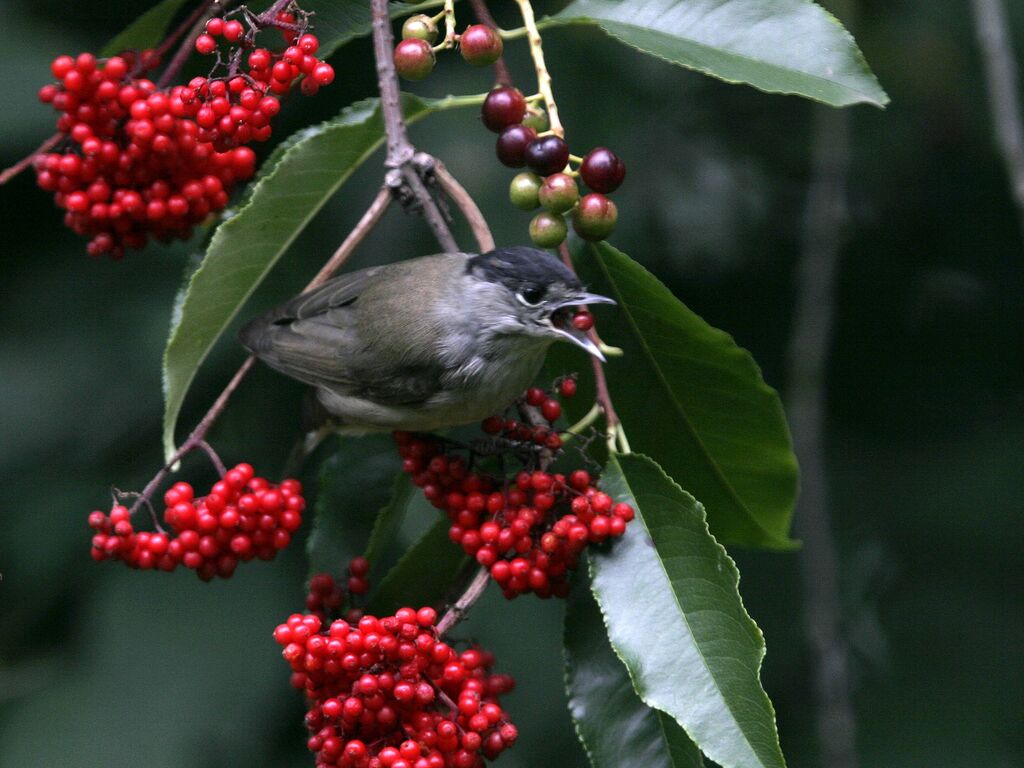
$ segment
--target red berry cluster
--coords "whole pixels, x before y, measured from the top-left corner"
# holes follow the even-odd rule
[[[338,619],[325,628],[318,616],[295,614],[275,629],[274,636],[292,670],[292,686],[305,691],[310,705],[305,721],[312,737],[307,742],[319,768],[478,768],[513,744],[519,734],[498,703],[498,697],[514,686],[511,677],[490,673],[493,655],[475,648],[459,652],[438,638],[436,610],[426,607],[418,610],[403,608],[387,618],[364,616],[354,623]]]
[[[402,40],[395,46],[394,61],[397,73],[405,79],[416,81],[425,79],[432,71],[436,63],[435,50],[451,45],[443,43],[435,49],[434,44],[439,34],[435,19],[423,14],[416,14],[406,19],[402,29]],[[453,42],[458,42],[461,55],[466,62],[473,66],[481,67],[491,65],[501,57],[504,43],[498,33],[486,25],[476,24],[466,28],[460,35],[456,35]]]
[[[579,556],[588,544],[596,544],[622,535],[635,512],[627,503],[616,503],[609,495],[597,489],[589,472],[580,468],[566,475],[539,470],[519,472],[512,483],[505,483],[489,475],[469,470],[467,461],[437,440],[405,433],[395,433],[404,469],[433,505],[446,512],[451,523],[449,538],[487,569],[509,599],[530,591],[541,597],[564,597],[568,591],[568,572],[576,568]],[[513,420],[491,417],[481,427],[489,434],[501,434],[513,441],[539,443],[552,450],[561,446],[560,437],[549,427],[532,427]],[[526,403],[539,409],[549,424],[560,418],[561,405],[538,387],[527,392]]]
[[[510,186],[510,201],[524,211],[544,207],[530,223],[530,238],[541,247],[554,248],[565,239],[567,228],[564,216],[571,213],[574,230],[585,240],[604,240],[614,230],[618,215],[616,206],[606,195],[619,187],[625,178],[625,165],[611,150],[601,147],[593,149],[581,160],[577,171],[571,168],[569,146],[562,137],[552,134],[539,134],[535,115],[529,115],[527,100],[517,88],[499,85],[489,93],[482,108],[482,117],[485,127],[499,134],[495,150],[501,163],[512,168],[531,168],[515,176]],[[582,178],[592,192],[581,197],[576,176]]]
[[[280,111],[280,101],[275,97],[286,93],[301,79],[300,89],[304,95],[315,95],[321,87],[333,82],[335,75],[333,67],[315,56],[320,44],[317,37],[307,33],[297,36],[292,33],[292,43],[282,52],[275,52],[267,48],[255,48],[249,52],[246,61],[248,70],[240,69],[242,50],[237,48],[227,76],[215,78],[198,77],[172,91],[172,98],[180,102],[179,111],[199,124],[201,140],[209,141],[220,151],[254,141],[266,141],[271,135],[270,121]],[[213,18],[206,24],[206,32],[196,39],[195,48],[201,54],[213,54],[217,49],[217,37],[234,44],[241,41],[249,47],[257,29],[255,25],[245,37],[241,21]]]
[[[89,514],[89,524],[96,532],[92,540],[92,558],[98,561],[118,559],[134,568],[173,571],[179,564],[196,571],[205,582],[216,576],[230,578],[239,562],[254,559],[270,560],[291,542],[291,536],[301,525],[305,505],[300,482],[286,479],[278,487],[255,475],[249,464],[239,464],[224,475],[205,497],[196,498],[191,484],[179,482],[166,491],[164,519],[173,532],[136,532],[131,522],[128,508],[115,505],[109,515],[97,510]]]
[[[333,69],[313,55],[319,46],[314,36],[305,34],[296,39],[292,31],[293,44],[279,56],[263,48],[250,52],[247,72],[220,78],[196,78],[187,85],[164,90],[140,73],[158,63],[151,54],[138,57],[128,52],[100,62],[92,53],[56,57],[50,68],[58,82],[41,87],[38,98],[58,110],[57,130],[64,135],[64,150],[40,155],[35,160],[38,186],[53,193],[56,204],[65,210],[65,225],[88,238],[87,253],[122,258],[126,249],[144,247],[151,237],[162,241],[188,238],[196,224],[226,207],[233,186],[254,176],[256,157],[248,142],[266,140],[271,136],[270,120],[281,110],[277,95],[287,92],[299,75],[306,75],[301,89],[308,94],[334,79]],[[199,41],[212,40],[212,30],[230,42],[247,42],[241,22],[213,19]]]
[[[370,565],[365,557],[356,557],[349,563],[347,584],[343,586],[330,573],[319,573],[310,578],[306,604],[307,610],[324,621],[337,613],[348,597],[365,594],[369,589],[368,573]]]

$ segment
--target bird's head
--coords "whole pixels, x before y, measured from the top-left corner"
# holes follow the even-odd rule
[[[498,332],[526,335],[540,339],[569,341],[602,360],[603,354],[586,333],[572,326],[572,318],[578,306],[598,303],[615,304],[612,299],[587,292],[575,274],[558,259],[546,251],[528,247],[517,246],[498,249],[469,258],[466,273],[482,292],[491,327]]]

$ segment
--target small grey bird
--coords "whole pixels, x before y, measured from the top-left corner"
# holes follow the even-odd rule
[[[478,421],[504,408],[530,386],[540,369],[548,347],[556,340],[567,340],[603,360],[600,350],[584,333],[574,328],[571,321],[576,305],[616,302],[587,292],[572,271],[550,253],[527,247],[508,247],[482,254],[444,253],[366,269],[339,276],[248,323],[239,334],[239,341],[253,354],[274,369],[314,387],[320,404],[337,422],[340,430],[353,433],[394,430],[427,431]]]

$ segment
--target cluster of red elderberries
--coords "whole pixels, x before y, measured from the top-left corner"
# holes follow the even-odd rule
[[[318,47],[315,36],[291,32],[293,43],[274,64],[275,55],[265,48],[251,51],[248,73],[229,72],[229,76],[197,78],[187,85],[163,89],[142,74],[158,64],[154,56],[125,53],[100,62],[92,53],[56,57],[50,68],[57,82],[41,87],[38,98],[60,113],[56,127],[63,136],[63,151],[40,154],[34,162],[39,187],[54,193],[55,203],[65,211],[65,225],[89,239],[87,253],[122,258],[126,249],[142,248],[151,237],[163,240],[189,237],[194,226],[226,206],[234,185],[255,175],[256,155],[246,144],[270,138],[270,120],[281,109],[276,95],[286,92],[300,73],[317,86],[301,88],[308,93],[333,80],[333,69],[312,55]],[[213,39],[208,30],[218,30],[227,41],[250,46],[255,27],[245,36],[241,22],[212,19],[205,38]],[[231,68],[236,70],[242,47],[231,56]]]
[[[405,470],[434,506],[446,512],[451,524],[448,537],[488,570],[508,600],[530,591],[541,597],[566,597],[569,572],[577,567],[579,554],[588,546],[621,536],[635,515],[631,505],[616,501],[598,489],[589,471],[580,468],[568,474],[521,470],[511,483],[469,469],[467,460],[436,439],[400,432],[395,435]],[[481,425],[487,434],[502,435],[510,441],[539,443],[556,451],[562,442],[551,426],[560,417],[560,403],[542,390],[534,387],[526,395],[526,403],[539,409],[550,425],[537,427],[493,416]]]
[[[436,62],[435,51],[454,46],[457,42],[462,57],[467,63],[478,67],[489,66],[499,59],[503,52],[502,39],[496,31],[485,25],[479,24],[468,26],[461,34],[457,34],[438,45],[434,45],[438,35],[436,19],[424,14],[416,14],[405,20],[402,29],[402,40],[395,46],[394,61],[397,73],[405,79],[414,81],[423,80],[433,71]]]
[[[529,226],[530,237],[539,247],[556,248],[567,236],[566,215],[571,215],[573,228],[580,237],[593,241],[603,240],[611,234],[617,224],[617,207],[606,195],[617,189],[625,179],[626,168],[621,159],[606,147],[596,147],[580,160],[578,170],[572,168],[569,147],[564,138],[553,133],[538,133],[535,116],[529,114],[527,100],[517,88],[499,85],[490,91],[482,106],[482,119],[485,126],[498,134],[496,152],[500,163],[512,168],[530,167],[514,177],[510,185],[510,200],[518,208],[531,211],[540,207],[544,209],[535,215]],[[592,191],[581,197],[576,177],[581,178]]]
[[[305,722],[311,734],[307,744],[320,768],[479,768],[486,759],[493,759],[515,742],[518,732],[498,703],[498,697],[513,688],[512,678],[489,672],[494,660],[490,653],[473,648],[459,652],[438,638],[436,610],[427,606],[418,610],[403,608],[384,619],[366,615],[354,623],[339,619],[325,627],[319,616],[295,614],[274,630],[274,638],[283,648],[282,654],[292,669],[292,685],[305,692],[310,705]]]
[[[310,578],[308,594],[305,601],[307,610],[318,617],[322,622],[335,615],[351,596],[366,594],[369,589],[368,571],[370,566],[366,558],[361,556],[352,559],[348,567],[348,578],[345,584],[340,584],[330,573],[318,573]]]
[[[290,543],[292,534],[300,527],[305,506],[300,482],[286,479],[278,487],[255,475],[249,464],[239,464],[224,475],[205,497],[196,498],[191,484],[178,482],[165,493],[164,521],[171,529],[171,533],[160,530],[155,532],[135,531],[127,507],[115,504],[109,515],[97,510],[89,514],[89,525],[95,532],[92,541],[93,560],[121,560],[133,568],[172,571],[180,564],[196,571],[205,582],[216,576],[227,578],[232,575],[239,561],[270,560]]]

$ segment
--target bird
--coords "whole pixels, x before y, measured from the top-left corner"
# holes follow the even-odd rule
[[[439,253],[339,275],[250,321],[238,334],[239,341],[249,352],[272,369],[313,387],[318,405],[330,416],[334,430],[350,434],[395,431],[430,432],[481,420],[506,408],[534,382],[550,346],[557,341],[566,341],[603,360],[601,350],[586,333],[572,326],[573,313],[582,305],[615,303],[612,299],[587,291],[573,271],[550,253],[531,247],[512,246],[481,253]]]

